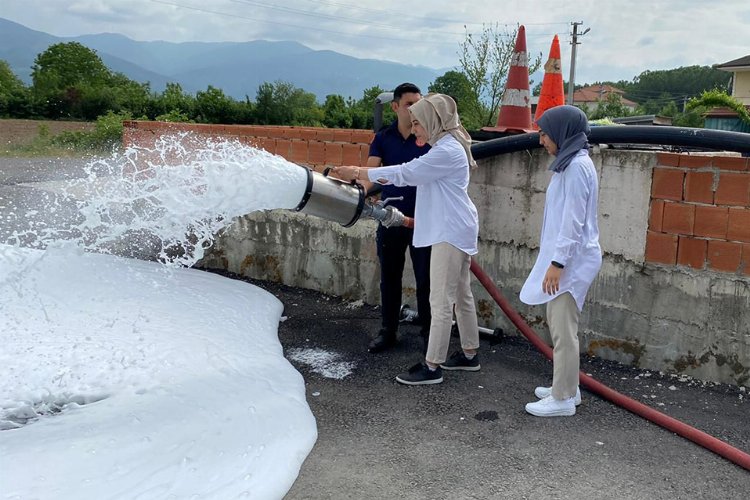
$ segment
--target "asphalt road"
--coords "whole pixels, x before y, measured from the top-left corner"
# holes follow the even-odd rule
[[[0,157],[0,243],[21,244],[27,246],[34,246],[37,239],[35,235],[40,234],[49,228],[63,228],[78,219],[75,200],[44,188],[54,184],[84,177],[87,160],[79,158],[16,158]]]
[[[750,494],[750,472],[718,455],[583,390],[583,401],[575,417],[542,419],[525,414],[524,403],[534,400],[534,386],[551,383],[552,365],[524,338],[512,331],[498,344],[481,343],[481,372],[445,372],[443,385],[408,387],[396,383],[394,377],[420,359],[420,342],[417,326],[403,325],[401,343],[391,352],[373,355],[366,352],[367,339],[380,327],[376,306],[347,303],[338,298],[268,282],[248,280],[278,297],[284,303],[287,319],[280,324],[279,336],[286,353],[293,349],[321,349],[338,355],[340,361],[353,363],[352,374],[342,379],[323,376],[301,362],[292,362],[305,377],[308,402],[317,420],[319,437],[286,499],[505,499],[746,499]],[[734,386],[710,384],[632,368],[584,356],[581,369],[612,388],[750,453],[749,394]]]

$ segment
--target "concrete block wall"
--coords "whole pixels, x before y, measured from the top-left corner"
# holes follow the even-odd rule
[[[746,158],[722,156],[625,151],[595,148],[591,154],[599,175],[600,192],[599,221],[604,264],[588,295],[581,322],[581,348],[589,354],[645,368],[690,375],[702,379],[750,386],[750,280],[746,267],[748,188],[744,177],[750,175]],[[362,220],[349,229],[316,217],[285,211],[272,211],[246,215],[221,234],[201,265],[208,268],[220,268],[251,277],[275,281],[375,304],[379,303],[378,267],[374,238],[376,223]],[[549,339],[543,307],[522,305],[517,295],[536,258],[550,158],[542,150],[533,150],[483,159],[473,173],[469,190],[480,216],[480,251],[475,260],[494,279],[504,295],[541,336]],[[290,140],[289,155],[294,141],[319,141],[326,136],[336,145],[355,144],[363,151],[372,137],[368,130],[357,136],[339,135],[302,135],[302,131],[264,130],[269,127],[256,127],[252,134],[299,134],[300,138],[273,137],[273,145]],[[481,326],[504,328],[510,335],[516,331],[477,280],[473,285]],[[308,146],[307,164],[316,168],[338,164],[338,153],[325,157],[325,144],[311,147],[318,152],[310,155]],[[404,301],[414,305],[414,282],[407,262],[404,284]],[[138,122],[133,131],[153,138],[150,122]],[[300,152],[295,162],[304,163]]]
[[[650,212],[645,259],[650,262],[750,276],[750,159],[741,157],[707,156],[663,153],[658,155],[658,166],[654,169],[650,205]]]

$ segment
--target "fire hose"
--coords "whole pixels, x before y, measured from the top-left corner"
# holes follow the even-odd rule
[[[583,372],[579,372],[579,382],[583,387],[621,407],[693,442],[725,458],[749,471],[750,469],[750,455],[738,449],[719,439],[686,424],[622,394],[606,386]],[[552,349],[543,341],[539,337],[516,310],[509,303],[500,292],[494,283],[473,258],[470,269],[508,318],[531,343],[548,359],[552,360]]]
[[[633,413],[689,440],[750,471],[750,455],[734,447],[723,441],[618,392],[610,388],[581,371],[579,375],[579,382],[583,387],[605,399]],[[552,360],[553,353],[552,348],[547,345],[510,304],[501,293],[495,284],[474,259],[472,259],[470,269],[474,275],[492,297],[507,317],[530,342],[548,359]],[[404,225],[408,227],[413,227],[414,223],[412,218],[406,218]]]

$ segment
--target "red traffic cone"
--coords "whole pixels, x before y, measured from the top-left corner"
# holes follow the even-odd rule
[[[534,118],[535,124],[546,110],[553,107],[565,104],[563,81],[561,66],[561,62],[559,38],[555,35],[552,42],[548,59],[544,66],[545,74],[543,80],[540,94]]]
[[[526,47],[525,28],[522,24],[519,28],[513,55],[512,56],[505,90],[502,97],[500,110],[496,127],[488,127],[482,128],[483,131],[504,132],[534,132],[531,117],[531,99],[529,87],[528,56]]]

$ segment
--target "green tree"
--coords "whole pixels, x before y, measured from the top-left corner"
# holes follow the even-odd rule
[[[154,99],[153,109],[157,115],[166,115],[174,113],[178,115],[183,115],[189,117],[194,115],[195,103],[195,97],[184,92],[180,84],[171,82],[166,85],[163,92]]]
[[[317,103],[315,95],[295,87],[290,82],[278,81],[271,83],[265,82],[260,85],[256,95],[255,116],[258,123],[273,125],[299,125],[314,126],[322,124],[325,116],[323,111]]]
[[[386,91],[377,85],[364,90],[362,98],[358,100],[348,99],[347,103],[352,119],[351,127],[359,129],[372,129],[374,126],[374,109],[376,97]],[[389,124],[396,119],[396,115],[388,104],[384,102],[383,111],[383,124]]]
[[[589,117],[591,119],[614,118],[628,116],[632,114],[629,108],[623,104],[620,94],[613,92],[609,92],[603,100],[599,101],[597,108],[593,111]]]
[[[678,112],[678,108],[673,97],[673,95],[667,92],[662,92],[657,96],[643,101],[639,104],[638,111],[639,114],[659,114],[665,116],[674,116],[674,114],[668,115],[661,111],[664,109],[671,110],[670,104],[674,106],[675,113]]]
[[[217,123],[230,124],[235,123],[235,103],[231,97],[226,96],[222,90],[209,85],[206,91],[198,91],[196,94],[195,111],[197,120],[204,123]]]
[[[466,29],[466,38],[460,43],[459,64],[462,72],[470,83],[472,90],[483,106],[481,122],[482,126],[494,124],[499,105],[501,100],[515,46],[518,29],[510,31],[506,28],[501,28],[499,24],[483,25],[482,32],[477,35],[471,34]],[[541,66],[541,53],[534,58],[529,58],[529,74],[533,73]]]
[[[143,83],[137,82],[128,78],[122,73],[113,73],[110,79],[108,86],[112,91],[113,105],[105,111],[112,111],[115,113],[128,112],[133,116],[139,117],[147,114],[152,99],[152,95],[149,83]]]
[[[33,92],[41,97],[60,93],[83,84],[98,86],[107,85],[111,77],[111,73],[94,50],[88,48],[77,42],[66,42],[52,45],[36,57],[32,70]]]
[[[281,118],[278,109],[275,109],[274,94],[274,86],[272,83],[264,82],[259,87],[256,93],[256,122],[263,125],[280,124]]]
[[[290,98],[290,103],[293,110],[293,116],[291,125],[302,126],[311,126],[318,127],[323,125],[324,113],[322,108],[317,102],[316,95],[298,88],[295,88]]]
[[[716,89],[726,89],[731,77],[729,73],[706,66],[695,65],[667,70],[646,70],[632,80],[633,82],[619,87],[626,91],[625,97],[638,102],[643,102],[656,96],[668,96],[674,101],[678,108],[682,109],[687,98],[700,95],[704,91]]]
[[[451,70],[436,79],[428,88],[429,92],[435,92],[449,95],[456,100],[460,118],[464,127],[469,130],[476,130],[482,127],[482,107],[478,97],[474,92],[471,84],[463,73]]]
[[[326,127],[335,128],[350,128],[352,123],[352,117],[347,106],[347,104],[343,97],[339,95],[327,95],[323,108],[324,118],[323,123]]]
[[[36,57],[32,70],[32,95],[46,116],[54,118],[65,117],[92,120],[111,111],[115,113],[128,112],[138,116],[146,115],[150,104],[151,96],[149,85],[136,82],[119,73],[113,73],[102,61],[95,51],[75,42],[53,44]]]
[[[15,75],[6,61],[0,59],[0,116],[5,117],[28,117],[31,113],[31,109],[30,96],[27,88],[19,78]]]

